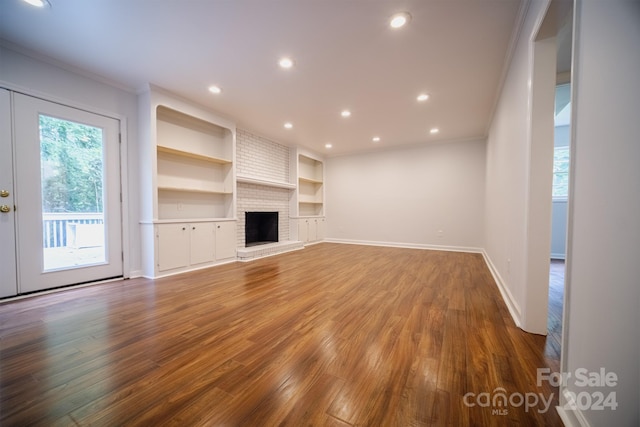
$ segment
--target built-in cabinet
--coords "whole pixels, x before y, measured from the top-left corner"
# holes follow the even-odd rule
[[[325,217],[319,217],[317,218],[298,218],[298,239],[304,243],[309,243],[324,240],[325,236]]]
[[[321,157],[296,149],[292,149],[291,164],[291,174],[297,182],[297,190],[291,204],[291,230],[297,233],[296,239],[307,244],[323,240],[325,235],[324,196],[324,163]]]
[[[141,204],[144,276],[153,277],[208,266],[235,259],[236,242],[235,237],[236,222],[235,134],[235,124],[156,87],[151,87],[138,98],[141,142],[141,166],[142,200]]]
[[[217,261],[226,261],[235,258],[235,237],[236,231],[235,222],[198,222],[196,223],[164,223],[155,225],[157,254],[157,271],[164,272],[191,267],[198,267],[211,264]]]

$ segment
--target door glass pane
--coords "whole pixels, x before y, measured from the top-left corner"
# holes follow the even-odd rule
[[[40,132],[41,178],[42,204],[44,271],[66,269],[106,262],[103,184],[103,129],[40,114],[39,118]]]

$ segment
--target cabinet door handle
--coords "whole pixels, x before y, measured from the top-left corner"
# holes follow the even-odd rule
[[[185,229],[186,231],[186,227],[182,227],[183,232]]]
[[[196,229],[195,225],[193,228],[192,226],[192,230],[195,230]]]

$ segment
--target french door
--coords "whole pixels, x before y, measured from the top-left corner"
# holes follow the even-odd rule
[[[8,91],[0,89],[0,297],[4,297],[17,294],[16,252],[15,231],[13,169],[13,159],[11,139],[12,135],[11,128],[11,110],[10,95]]]
[[[0,206],[7,205],[9,212],[0,212],[0,226],[4,235],[11,231],[15,237],[14,256],[14,283],[5,283],[4,273],[0,290],[2,296],[26,293],[40,290],[122,276],[123,272],[120,184],[120,166],[119,121],[111,118],[21,94],[2,90],[3,109],[8,108],[12,121],[12,134],[8,141],[2,137],[2,151],[13,156],[3,156],[0,187],[5,187],[10,194],[6,199],[0,198]],[[6,170],[13,169],[13,183]],[[3,271],[9,268],[6,260],[2,261]],[[12,160],[11,165],[4,157]]]

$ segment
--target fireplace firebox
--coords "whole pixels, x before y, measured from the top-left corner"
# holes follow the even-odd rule
[[[249,247],[264,244],[278,242],[278,212],[245,212],[245,247]]]

